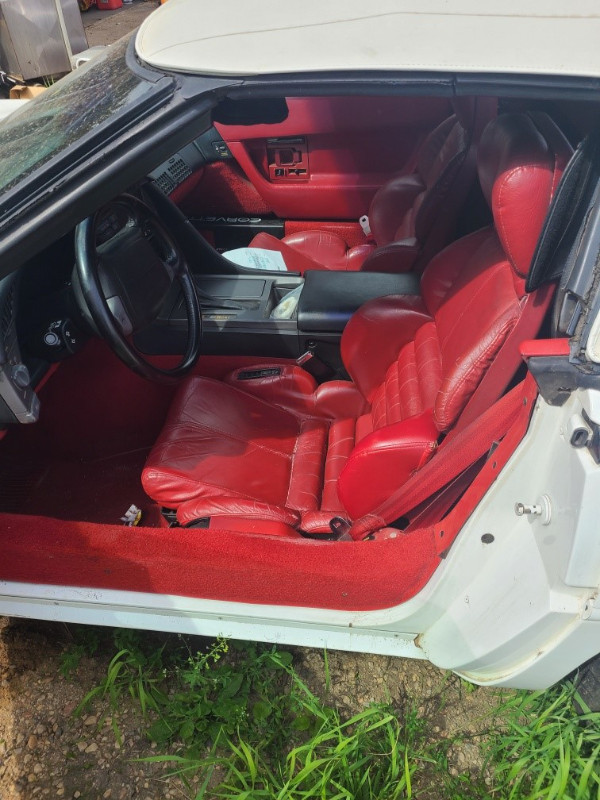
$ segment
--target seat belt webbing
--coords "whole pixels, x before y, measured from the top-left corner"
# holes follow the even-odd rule
[[[350,538],[361,541],[368,534],[384,527],[418,506],[445,486],[492,449],[492,445],[503,437],[517,418],[523,399],[523,384],[521,383],[504,396],[479,417],[454,435],[450,434],[442,443],[431,459],[400,488],[374,511],[362,517],[353,523],[349,531]]]

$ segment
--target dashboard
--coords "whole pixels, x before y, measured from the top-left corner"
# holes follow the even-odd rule
[[[129,220],[129,216],[122,207],[109,205],[100,215],[97,223],[96,232],[96,246],[99,247],[106,243],[116,236],[127,224]]]
[[[31,376],[27,365],[23,362],[18,340],[16,319],[18,283],[16,275],[9,275],[0,282],[0,423],[4,424],[13,422],[30,423],[37,421],[39,414],[39,399],[33,390]]]

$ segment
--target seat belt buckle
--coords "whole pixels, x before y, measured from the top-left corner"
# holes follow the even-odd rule
[[[352,538],[349,533],[352,524],[347,520],[341,517],[334,517],[329,521],[329,526],[337,541],[352,541]]]
[[[359,223],[365,236],[368,237],[371,235],[371,230],[368,215],[365,214],[359,218]]]
[[[309,345],[309,348],[296,359],[296,365],[300,367],[310,374],[319,383],[329,379],[334,374],[334,370],[316,354],[316,347]]]

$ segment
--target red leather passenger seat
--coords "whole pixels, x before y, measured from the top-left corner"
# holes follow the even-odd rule
[[[454,114],[445,120],[427,136],[420,147],[413,173],[396,175],[380,188],[373,198],[368,215],[373,241],[349,248],[342,237],[333,232],[309,230],[289,235],[280,240],[266,233],[256,235],[250,246],[281,252],[288,270],[303,273],[308,269],[365,270],[384,272],[402,272],[426,264],[451,238],[459,214],[476,177],[475,149],[483,128],[495,112],[495,102],[486,98],[454,98]]]
[[[519,362],[517,334],[522,328],[530,339],[539,327],[548,302],[548,286],[527,295],[524,283],[548,206],[572,150],[546,115],[509,114],[492,121],[482,136],[478,164],[481,187],[492,208],[494,225],[462,238],[438,254],[423,272],[420,297],[389,296],[368,302],[350,319],[341,342],[343,360],[352,381],[332,381],[319,385],[299,367],[284,367],[280,375],[241,382],[234,371],[224,383],[196,376],[188,379],[181,387],[143,473],[144,489],[155,501],[175,509],[181,524],[205,517],[239,517],[275,521],[293,531],[326,532],[333,516],[356,519],[372,511],[433,455],[440,435],[454,428],[470,401],[488,378],[493,377],[485,402],[491,404],[509,383]]]

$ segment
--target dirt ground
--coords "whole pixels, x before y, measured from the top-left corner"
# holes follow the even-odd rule
[[[119,745],[106,715],[108,702],[97,703],[78,716],[73,711],[89,691],[99,685],[106,673],[110,653],[82,659],[75,674],[67,679],[60,673],[61,657],[71,642],[70,627],[58,624],[0,618],[0,800],[32,800],[36,798],[66,798],[128,800],[182,800],[191,797],[178,777],[167,777],[168,768],[164,764],[139,762],[157,752],[143,733],[144,725],[138,707],[125,697],[117,719],[123,742]],[[395,658],[333,652],[329,653],[330,694],[328,700],[350,716],[373,702],[416,705],[419,715],[427,718],[433,742],[462,735],[462,743],[452,746],[449,755],[450,772],[479,774],[482,765],[478,737],[489,723],[489,713],[497,700],[496,691],[472,688],[427,663]],[[316,694],[324,695],[325,669],[322,650],[295,649],[295,664],[299,674]]]
[[[112,43],[140,25],[143,21],[158,5],[157,0],[133,0],[133,2],[124,4],[122,8],[112,11],[104,11],[93,8],[82,14],[84,26],[89,46],[106,45]]]
[[[169,800],[187,797],[179,778],[165,778],[163,766],[135,761],[152,754],[151,746],[143,734],[139,712],[133,703],[124,705],[119,722],[123,736],[122,746],[117,744],[108,719],[104,720],[93,710],[78,717],[72,713],[80,701],[106,674],[107,658],[102,655],[82,661],[75,680],[60,675],[61,655],[70,644],[70,630],[64,625],[0,619],[0,800],[29,800],[35,798],[53,798]],[[481,767],[477,736],[496,697],[494,691],[468,691],[462,683],[426,663],[364,655],[331,653],[328,660],[335,703],[350,712],[360,710],[373,701],[395,701],[401,697],[414,699],[420,713],[430,717],[432,738],[467,732],[473,742],[455,747],[450,754],[450,770],[462,771]],[[92,10],[82,15],[90,46],[109,44],[136,27],[158,6],[156,0],[137,0],[116,11],[107,12]],[[325,682],[322,652],[299,649],[297,657],[299,671],[317,694]]]

